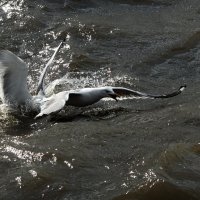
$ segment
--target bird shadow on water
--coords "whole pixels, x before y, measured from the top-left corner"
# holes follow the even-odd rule
[[[58,113],[60,114],[52,115],[49,119],[49,121],[52,122],[57,122],[57,123],[77,121],[96,121],[110,119],[117,117],[120,113],[125,112],[127,112],[127,109],[120,107],[108,108],[100,107],[96,106],[98,107],[93,107],[76,110],[76,112],[74,112],[66,113],[65,111]]]
[[[100,107],[96,106],[98,107],[93,107],[82,109],[75,109],[64,111],[62,111],[56,114],[48,116],[43,117],[38,119],[34,119],[34,116],[21,115],[14,113],[4,114],[6,113],[1,113],[0,121],[0,125],[2,129],[2,133],[12,136],[23,136],[32,134],[54,123],[62,123],[76,121],[97,121],[102,120],[111,119],[117,116],[122,112],[126,112],[126,109],[121,107],[109,108]]]
[[[43,117],[38,119],[34,119],[34,115],[21,115],[15,113],[7,114],[1,113],[0,122],[3,134],[4,132],[6,135],[17,136],[23,136],[32,134],[54,123],[64,123],[76,121],[92,121],[109,120],[117,117],[124,114],[131,113],[146,113],[161,110],[166,108],[166,105],[160,105],[147,107],[139,109],[123,106],[96,105],[98,106],[92,106],[85,108],[80,109],[74,108],[64,110],[56,114],[48,116]]]

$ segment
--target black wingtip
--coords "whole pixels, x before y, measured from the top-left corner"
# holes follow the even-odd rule
[[[64,37],[62,41],[63,43],[66,42],[66,37]]]
[[[64,37],[62,41],[61,47],[63,47],[66,41],[66,37]]]
[[[67,37],[63,38],[62,43],[62,44],[66,42],[66,38]]]
[[[179,91],[181,91],[182,93],[183,89],[184,91],[187,86],[186,84],[181,86],[180,85]]]

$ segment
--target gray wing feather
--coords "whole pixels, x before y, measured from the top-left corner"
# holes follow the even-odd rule
[[[31,99],[31,96],[28,90],[27,83],[27,75],[28,71],[26,65],[21,59],[11,52],[7,50],[4,50],[0,51],[0,97],[3,103],[18,104],[22,104],[26,103],[26,101]]]
[[[176,96],[180,94],[186,87],[186,85],[182,85],[184,86],[179,86],[181,87],[177,90],[171,93],[155,95],[156,94],[149,94],[141,92],[136,91],[129,89],[121,87],[114,87],[112,88],[114,92],[120,96],[133,96],[137,98],[149,98],[153,99],[158,98],[168,98]]]
[[[48,98],[44,99],[42,103],[41,104],[40,109],[41,109],[40,113],[34,118],[42,117],[43,115],[47,115],[59,112],[65,105],[67,100],[68,100],[69,95],[68,92],[64,92],[66,91],[55,94]]]
[[[145,93],[144,93],[137,91],[132,90],[127,88],[119,87],[112,87],[113,91],[120,97],[127,96],[133,96],[139,98],[143,97],[147,98],[147,94]]]
[[[37,94],[40,93],[43,95],[45,95],[44,86],[44,79],[48,69],[50,67],[53,65],[53,62],[56,55],[60,49],[64,42],[64,39],[55,50],[54,53],[48,62],[43,70],[43,71],[39,79],[39,81],[37,89]]]

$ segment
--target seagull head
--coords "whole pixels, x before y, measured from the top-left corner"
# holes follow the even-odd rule
[[[111,87],[107,87],[107,89],[106,87],[104,91],[105,93],[105,97],[109,97],[115,100],[115,101],[119,101],[117,100],[118,94],[115,93]]]

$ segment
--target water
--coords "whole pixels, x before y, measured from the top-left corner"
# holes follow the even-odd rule
[[[172,199],[177,200],[200,199],[200,138],[199,134],[200,120],[199,109],[200,95],[199,91],[200,75],[200,48],[199,37],[200,4],[198,0],[181,0],[177,1],[157,0],[148,1],[120,0],[99,1],[91,0],[84,1],[80,0],[38,0],[34,1],[28,0],[0,0],[0,49],[7,49],[12,51],[22,58],[29,66],[28,82],[30,90],[34,93],[40,73],[44,66],[63,37],[67,36],[67,42],[57,57],[55,65],[49,72],[46,81],[48,92],[79,88],[83,87],[109,85],[123,86],[142,91],[154,93],[170,92],[186,82],[188,86],[184,93],[172,99],[160,100],[139,100],[127,99],[117,103],[113,101],[102,101],[95,105],[83,109],[67,108],[57,116],[37,120],[24,116],[13,116],[2,112],[0,118],[0,199],[4,200],[41,199],[54,199],[65,200],[86,199],[139,200]]]

